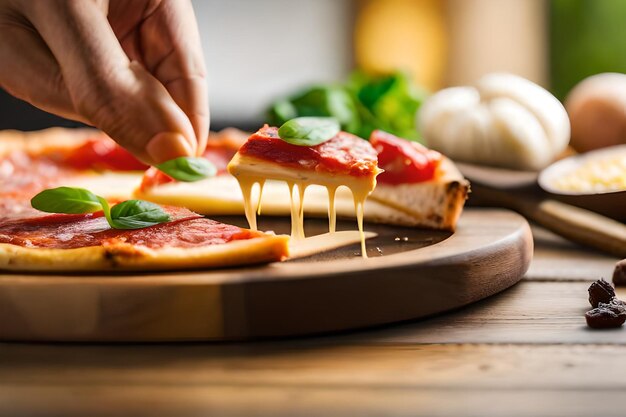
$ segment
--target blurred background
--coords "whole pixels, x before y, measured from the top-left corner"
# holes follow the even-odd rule
[[[547,88],[562,100],[575,84],[589,75],[601,72],[626,72],[626,1],[618,0],[247,0],[196,0],[194,5],[202,38],[210,80],[210,95],[213,129],[233,125],[245,128],[253,128],[267,119],[267,110],[277,99],[291,95],[310,85],[331,85],[354,80],[353,70],[360,69],[359,77],[401,71],[425,94],[446,86],[469,84],[487,72],[508,71],[525,77]],[[31,130],[57,125],[72,126],[77,124],[39,111],[0,90],[0,129],[12,128]]]

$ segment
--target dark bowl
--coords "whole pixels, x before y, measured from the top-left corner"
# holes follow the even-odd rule
[[[593,211],[622,222],[626,222],[626,189],[610,190],[592,190],[586,191],[564,190],[555,186],[555,182],[588,162],[605,160],[613,156],[620,156],[626,160],[626,145],[617,145],[566,158],[554,163],[542,171],[538,178],[539,186],[553,198],[566,203]]]

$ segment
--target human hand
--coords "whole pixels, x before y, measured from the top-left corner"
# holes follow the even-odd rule
[[[0,86],[15,96],[51,113],[90,124],[102,130],[144,162],[154,165],[176,157],[198,154],[205,149],[209,126],[208,97],[204,63],[196,22],[190,0],[0,0]]]

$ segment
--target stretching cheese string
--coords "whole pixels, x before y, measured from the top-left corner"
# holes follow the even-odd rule
[[[249,225],[252,230],[257,230],[257,221],[256,216],[260,215],[262,194],[266,180],[255,176],[239,175],[237,177],[243,195],[244,209],[245,215]],[[290,199],[291,227],[291,235],[294,240],[301,240],[305,238],[304,227],[304,197],[306,189],[310,183],[305,181],[294,182],[292,181],[287,181]],[[364,207],[364,203],[369,193],[368,191],[355,189],[349,187],[353,194],[356,218],[361,241],[361,253],[364,258],[367,258],[364,229],[363,227]],[[332,235],[336,230],[336,214],[335,199],[337,187],[326,186],[328,193],[329,203],[328,207],[329,225],[329,231]],[[255,184],[259,184],[259,195],[255,205],[252,201],[252,192]],[[296,199],[294,197],[295,188],[298,194]]]

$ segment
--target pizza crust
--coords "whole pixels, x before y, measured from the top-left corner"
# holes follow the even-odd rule
[[[0,158],[14,151],[23,151],[33,155],[45,153],[51,150],[61,150],[65,149],[70,150],[79,147],[91,139],[100,135],[105,136],[102,132],[89,128],[78,128],[74,129],[62,128],[50,128],[34,132],[25,132],[14,130],[4,130],[0,131]]]
[[[379,183],[377,187],[368,199],[393,209],[396,213],[394,217],[396,224],[442,230],[454,231],[469,192],[469,183],[451,161],[444,157],[440,166],[441,173],[436,179],[424,182],[393,185]],[[374,220],[383,223],[384,219],[378,218]]]
[[[155,250],[140,246],[125,244],[110,246],[95,246],[72,249],[29,248],[10,244],[0,244],[0,269],[14,271],[123,271],[176,270],[202,268],[214,268],[255,264],[284,260],[288,255],[288,245],[289,237],[285,235],[269,235],[245,240],[234,241],[223,244],[192,248],[167,247]]]

